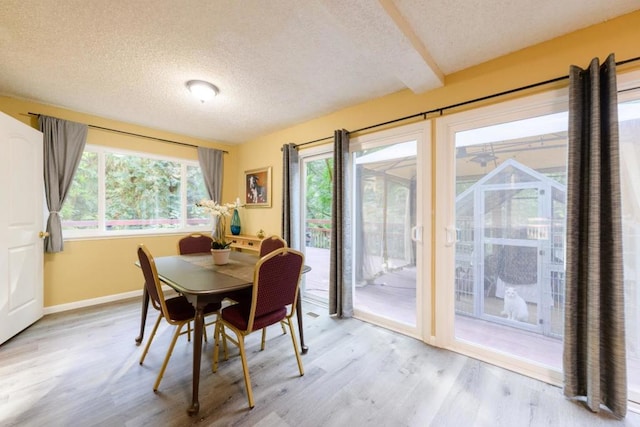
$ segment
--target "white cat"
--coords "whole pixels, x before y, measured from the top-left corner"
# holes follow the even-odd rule
[[[509,320],[516,320],[526,322],[529,318],[528,307],[525,301],[517,292],[513,287],[506,287],[504,293],[504,308],[501,314],[506,315]]]

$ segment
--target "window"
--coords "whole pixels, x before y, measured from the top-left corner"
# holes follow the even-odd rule
[[[198,162],[131,152],[110,150],[102,147],[87,146],[83,155],[61,212],[63,233],[65,237],[76,237],[168,232],[191,231],[210,227],[210,220],[207,214],[195,206],[197,201],[208,196]]]

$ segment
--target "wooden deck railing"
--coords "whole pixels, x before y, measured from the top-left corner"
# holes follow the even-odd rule
[[[138,229],[149,228],[154,225],[158,228],[170,228],[180,226],[182,220],[178,219],[173,219],[159,218],[157,219],[138,219],[116,220],[105,220],[105,226],[107,230],[124,228],[131,229]],[[63,220],[62,223],[63,228],[86,229],[93,229],[98,228],[99,223],[98,220]],[[192,226],[208,224],[211,219],[193,218],[187,219],[187,225]]]
[[[306,233],[305,237],[306,241],[306,246],[310,247],[326,249],[330,249],[331,225],[331,220],[311,219],[306,219]]]

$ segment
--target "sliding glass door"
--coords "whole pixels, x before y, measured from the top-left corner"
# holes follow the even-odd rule
[[[329,287],[331,216],[333,165],[332,153],[325,148],[322,152],[312,151],[303,152],[301,160],[302,196],[302,217],[303,231],[302,235],[303,241],[301,246],[305,254],[305,263],[311,267],[311,271],[305,274],[302,286],[302,294],[304,298],[324,305],[328,303]]]
[[[423,316],[421,303],[424,266],[424,252],[421,202],[428,196],[430,190],[424,190],[423,176],[428,173],[429,163],[418,160],[427,147],[424,123],[351,140],[353,189],[353,257],[354,310],[355,316],[413,335],[419,335],[419,323]]]
[[[627,371],[629,399],[640,404],[640,93],[637,89],[640,84],[640,76],[636,76],[637,80],[628,82],[627,87],[636,87],[635,91],[626,92],[619,94],[619,123],[622,217],[623,250],[626,342],[627,354]]]
[[[564,252],[566,212],[567,102],[562,93],[551,93],[442,118],[438,126],[440,157],[438,175],[442,184],[438,198],[442,203],[436,225],[442,232],[436,258],[436,279],[442,286],[437,305],[437,339],[445,346],[473,355],[503,363],[558,380],[562,367],[562,346],[564,307]]]
[[[457,240],[455,247],[455,339],[491,346],[493,349],[560,369],[561,365],[564,297],[564,228],[566,213],[566,152],[567,148],[566,113],[539,116],[461,132],[456,135],[456,187],[464,190],[457,195],[455,205]],[[560,128],[547,128],[558,119],[566,123]],[[525,122],[538,123],[528,132]],[[485,134],[484,140],[479,137],[481,132]]]
[[[565,299],[564,280],[567,163],[567,99],[560,91],[517,100],[442,118],[438,124],[437,192],[436,241],[436,280],[442,291],[436,291],[436,340],[440,345],[558,384],[562,383],[562,363]],[[640,93],[636,90],[620,90],[619,119],[626,341],[629,397],[633,402],[640,402],[640,273],[640,107]],[[621,89],[640,86],[640,75],[625,76]]]

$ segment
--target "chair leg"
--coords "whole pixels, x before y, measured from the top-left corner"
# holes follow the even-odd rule
[[[214,325],[214,341],[216,332],[215,331],[220,318],[221,318],[221,314],[219,310],[216,313],[216,321],[208,324],[205,324],[204,333],[205,343],[207,340],[206,326]],[[225,355],[225,360],[227,360],[227,353],[226,338],[223,333],[223,339]]]
[[[220,330],[221,324],[218,320],[215,325],[214,336],[214,347],[213,358],[212,371],[213,373],[217,372],[217,371],[219,352]]]
[[[207,336],[206,325],[205,323],[203,326],[203,332],[204,342],[208,342]]]
[[[150,347],[152,341],[156,333],[161,320],[163,317],[162,312],[158,317],[150,334],[146,345],[141,356],[141,358],[139,364],[142,365]]]
[[[249,373],[246,357],[245,351],[244,340],[244,336],[235,331],[238,339],[238,347],[239,347],[242,364],[245,383],[249,405],[250,409],[254,407],[254,402],[252,390]]]
[[[175,332],[173,336],[172,341],[165,357],[164,361],[153,388],[154,392],[158,391],[159,386],[171,355],[178,337],[182,328],[184,324],[179,324],[176,328]]]
[[[217,371],[219,356],[220,338],[222,338],[222,343],[225,361],[228,360],[228,351],[226,335],[225,329],[223,324],[219,320],[215,323],[214,340],[214,347],[212,369],[213,374]]]
[[[187,338],[190,343],[191,340],[191,324],[190,320],[187,324]]]
[[[291,334],[292,341],[296,358],[298,364],[300,375],[300,376],[304,376],[304,372],[302,362],[295,335],[293,327],[293,325],[291,317],[287,317],[287,321]]]
[[[225,329],[223,324],[220,323],[220,329],[223,342],[224,360],[227,361],[229,357],[228,358],[228,353],[227,338]],[[219,323],[217,321],[216,325]]]
[[[263,351],[265,349],[266,339],[266,327],[262,329],[261,347],[261,351]],[[284,321],[281,321],[280,324],[284,335],[286,335],[286,330]]]

